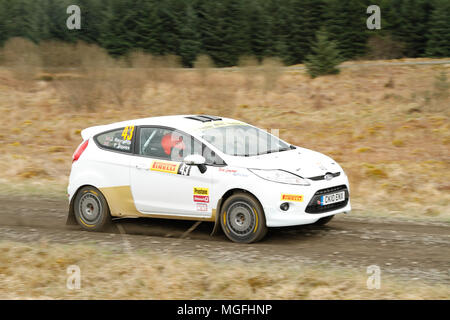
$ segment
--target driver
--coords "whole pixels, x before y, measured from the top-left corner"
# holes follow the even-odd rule
[[[183,152],[185,149],[185,145],[183,141],[183,137],[179,135],[175,135],[171,133],[167,133],[169,134],[164,135],[161,141],[161,145],[166,155],[167,154],[170,158],[170,160],[175,161],[181,161],[183,158]]]

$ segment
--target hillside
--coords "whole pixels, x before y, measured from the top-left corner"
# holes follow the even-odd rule
[[[291,143],[330,155],[344,167],[350,179],[354,214],[401,216],[450,220],[450,125],[449,64],[398,64],[403,61],[413,62],[438,61],[430,59],[418,59],[360,62],[348,62],[339,75],[322,77],[311,80],[300,66],[282,68],[275,61],[256,67],[221,69],[204,68],[190,69],[170,68],[170,61],[138,56],[133,63],[134,68],[117,68],[117,65],[101,64],[105,60],[86,59],[91,62],[82,68],[62,69],[43,69],[20,66],[0,68],[0,182],[5,193],[33,188],[45,192],[56,189],[60,196],[64,194],[71,163],[71,155],[81,141],[80,130],[86,127],[134,118],[171,114],[201,113],[232,117],[269,130],[278,129],[281,138]]]

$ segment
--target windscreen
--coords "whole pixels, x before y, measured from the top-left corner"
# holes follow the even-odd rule
[[[239,124],[235,125],[228,125],[204,129],[201,133],[202,138],[210,143],[225,154],[236,156],[252,156],[288,150],[290,149],[290,145],[263,130],[244,124]]]

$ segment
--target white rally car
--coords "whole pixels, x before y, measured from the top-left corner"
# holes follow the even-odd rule
[[[309,224],[325,224],[336,214],[351,211],[348,178],[341,167],[332,159],[320,153],[286,143],[275,136],[246,123],[232,119],[203,115],[178,115],[133,120],[88,128],[81,132],[83,141],[74,153],[68,189],[70,204],[68,223],[76,222],[86,230],[99,231],[114,218],[145,217],[184,219],[215,222],[214,231],[220,226],[228,238],[236,242],[248,243],[258,241],[264,237],[268,228]]]

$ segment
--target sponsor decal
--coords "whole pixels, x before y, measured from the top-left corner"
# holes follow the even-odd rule
[[[235,169],[229,169],[219,168],[219,172],[227,173],[228,174],[238,177],[248,177],[248,175],[239,171]]]
[[[155,171],[164,172],[168,173],[177,174],[180,164],[168,162],[160,161],[153,161],[150,170]]]
[[[162,161],[156,161],[158,160],[154,161],[153,162],[149,170],[156,171],[182,175],[189,176],[191,168],[191,166],[184,163],[178,163]]]
[[[194,187],[193,191],[194,193],[194,195],[209,195],[209,190],[208,188],[204,188]]]
[[[235,173],[238,171],[234,169],[229,169],[219,168],[219,172],[230,173]]]
[[[193,195],[193,200],[194,202],[198,202],[209,203],[209,196],[203,196],[197,195]]]
[[[197,211],[205,212],[208,211],[208,204],[204,203],[196,203],[196,207]]]
[[[284,194],[283,194],[281,196],[281,200],[286,201],[292,201],[299,202],[303,202],[303,195]]]
[[[193,201],[196,202],[209,203],[209,190],[208,188],[194,187],[193,192]]]
[[[209,203],[209,190],[208,188],[194,187],[193,192],[193,201],[196,202]]]

